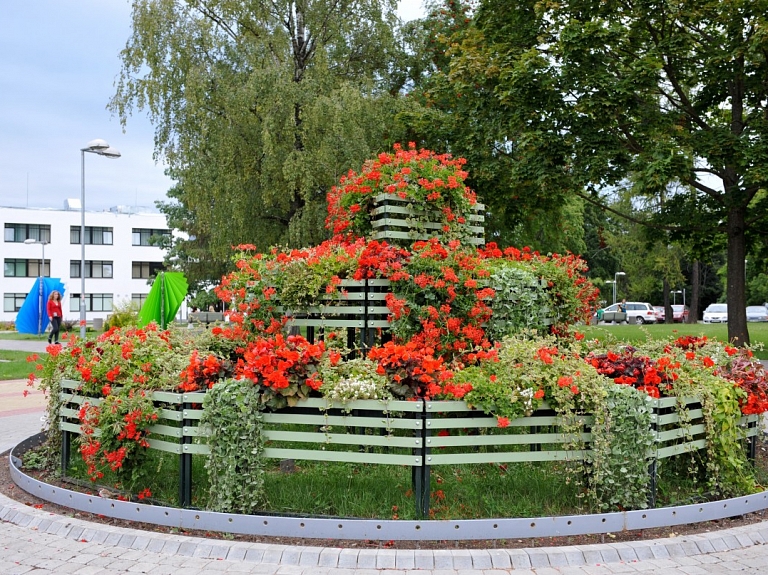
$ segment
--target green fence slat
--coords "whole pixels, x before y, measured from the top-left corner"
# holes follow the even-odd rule
[[[78,418],[79,414],[79,409],[74,409],[65,407],[61,407],[59,411],[60,418],[61,417]]]
[[[153,392],[151,396],[154,401],[158,401],[167,403],[180,404],[182,403],[182,394],[178,393],[159,391],[155,391],[157,392]]]
[[[177,443],[160,440],[152,438],[147,439],[150,448],[155,450],[177,454],[182,454],[181,446]]]
[[[199,455],[210,455],[210,448],[207,444],[199,443],[195,443],[191,444],[184,444],[182,447],[182,451],[184,454]]]
[[[493,463],[507,463],[553,461],[563,461],[567,460],[574,461],[583,459],[585,454],[584,450],[575,450],[571,451],[562,450],[558,451],[530,451],[508,452],[480,453],[445,454],[431,454],[426,457],[426,465],[447,465]]]
[[[335,433],[265,430],[263,434],[264,438],[271,441],[281,441],[341,445],[352,445],[366,447],[388,447],[419,448],[423,445],[420,437],[408,437],[388,435],[343,434]]]
[[[656,442],[661,443],[685,437],[689,435],[692,437],[706,432],[706,428],[705,424],[699,424],[697,425],[693,425],[688,428],[677,428],[669,430],[659,431],[656,436]]]
[[[181,411],[182,415],[182,419],[200,420],[204,413],[202,409],[185,409]]]
[[[421,466],[422,456],[379,453],[373,453],[342,451],[330,451],[272,448],[264,448],[263,457],[275,459],[286,459],[341,462],[396,465]]]
[[[421,413],[422,409],[422,402],[419,400],[414,401],[396,400],[355,400],[343,403],[341,402],[329,402],[328,400],[320,398],[308,398],[300,402],[300,407],[316,408],[320,410],[333,409],[339,409],[347,411],[355,409],[359,410],[378,411],[385,413],[410,412],[417,413]]]
[[[365,327],[364,320],[340,320],[323,318],[311,319],[288,319],[286,326],[326,327],[338,327],[361,328]]]
[[[191,403],[202,404],[207,394],[203,392],[191,392],[182,394],[182,403]]]
[[[387,428],[412,430],[421,428],[421,421],[417,419],[411,419],[391,418],[393,419],[355,416],[329,416],[319,415],[264,413],[263,422],[269,424],[301,424],[321,426],[364,427]]]
[[[158,417],[162,419],[179,422],[183,420],[183,415],[181,411],[174,410],[168,409],[159,409],[158,412]]]
[[[480,416],[475,417],[461,418],[431,418],[426,421],[427,429],[434,430],[445,429],[478,428],[498,428],[498,421],[496,417]],[[557,426],[561,423],[559,417],[555,416],[543,416],[541,417],[532,417],[515,419],[510,421],[508,428],[519,428],[539,426]]]
[[[148,429],[151,433],[156,434],[178,438],[182,438],[182,429],[178,427],[173,427],[165,425],[158,424],[150,426]]]
[[[426,443],[427,447],[434,448],[448,447],[495,446],[503,447],[513,445],[534,445],[567,443],[577,438],[588,443],[592,438],[591,433],[581,433],[577,436],[554,433],[550,434],[522,434],[488,435],[442,436],[431,436],[427,438]]]
[[[673,413],[657,416],[656,421],[657,425],[663,425],[674,424],[680,422],[680,415],[676,412]],[[695,409],[693,410],[689,410],[688,413],[691,421],[694,421],[703,418],[703,409]]]
[[[658,449],[656,452],[656,458],[661,459],[705,448],[707,443],[706,439],[701,439],[695,441],[683,443]]]
[[[59,424],[59,429],[62,431],[67,431],[79,434],[83,433],[82,432],[79,424],[76,424],[68,422],[60,421]]]
[[[183,437],[210,437],[212,431],[208,428],[203,426],[185,426],[181,429]]]

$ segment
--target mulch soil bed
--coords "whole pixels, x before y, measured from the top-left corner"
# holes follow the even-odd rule
[[[85,512],[77,511],[39,499],[18,487],[11,478],[8,452],[4,452],[0,469],[0,493],[21,503],[64,516],[80,519],[94,523],[142,530],[150,532],[182,535],[215,539],[295,546],[358,548],[426,549],[477,549],[541,547],[635,541],[696,534],[758,523],[768,518],[768,510],[725,519],[692,524],[615,533],[572,536],[511,539],[453,541],[419,541],[348,540],[258,536],[180,529],[105,517]],[[758,447],[756,464],[768,470],[768,443],[764,437]],[[47,480],[47,482],[67,489],[77,490],[77,486],[57,480]]]

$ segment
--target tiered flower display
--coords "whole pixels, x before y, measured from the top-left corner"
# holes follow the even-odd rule
[[[479,247],[468,241],[467,225],[477,198],[466,186],[465,161],[410,146],[367,162],[360,173],[349,172],[328,196],[328,227],[334,237],[317,246],[301,249],[274,249],[263,255],[247,244],[237,247],[234,271],[223,278],[215,293],[229,306],[229,322],[194,338],[176,331],[112,329],[91,343],[74,338],[63,349],[53,346],[39,373],[53,397],[58,377],[81,380],[83,394],[101,400],[81,407],[82,434],[80,452],[94,480],[108,469],[116,473],[140,461],[155,414],[147,395],[152,390],[206,391],[230,379],[251,383],[259,394],[258,409],[277,410],[313,396],[341,402],[359,399],[427,399],[464,400],[467,405],[496,417],[499,429],[547,403],[561,414],[578,414],[574,427],[584,414],[599,413],[596,430],[607,417],[606,397],[626,405],[642,405],[650,398],[696,396],[705,404],[716,453],[709,458],[721,468],[714,471],[722,485],[740,480],[722,471],[740,437],[723,432],[727,417],[768,411],[768,385],[763,368],[748,351],[701,338],[687,337],[655,344],[604,348],[573,331],[576,324],[590,318],[598,293],[585,277],[586,263],[574,254],[540,254],[528,248],[501,248],[492,243]],[[341,317],[370,294],[368,282],[375,283],[390,327],[372,330],[361,349],[346,349],[348,333],[320,327],[315,334],[286,333],[296,318],[323,320],[323,306],[330,306]],[[411,242],[371,239],[371,215],[381,195],[408,201],[421,238]],[[419,218],[442,222],[440,227],[418,227]],[[644,452],[633,463],[644,474]],[[591,462],[596,478],[600,472],[597,458]],[[622,459],[616,469],[630,464]],[[612,458],[608,446],[604,460]]]

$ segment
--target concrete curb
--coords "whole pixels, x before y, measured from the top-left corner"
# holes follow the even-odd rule
[[[30,531],[42,532],[76,541],[99,543],[129,550],[146,551],[164,555],[206,559],[217,559],[268,565],[353,569],[442,570],[468,570],[527,569],[631,563],[645,560],[687,557],[747,548],[768,543],[768,521],[721,531],[643,541],[555,547],[509,549],[460,549],[450,550],[346,548],[315,546],[296,546],[216,540],[173,534],[165,534],[92,523],[78,518],[59,515],[27,506],[0,494],[0,521],[11,523]]]

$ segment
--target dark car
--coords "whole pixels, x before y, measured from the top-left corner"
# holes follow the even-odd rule
[[[672,305],[673,315],[673,322],[684,323],[688,318],[689,314],[689,310],[687,306],[681,305]]]

